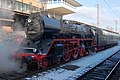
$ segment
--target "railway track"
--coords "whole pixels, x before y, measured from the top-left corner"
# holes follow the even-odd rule
[[[96,66],[92,69],[77,79],[78,80],[120,80],[120,73],[119,75],[120,69],[120,51],[118,51],[118,52],[108,58],[98,65]]]

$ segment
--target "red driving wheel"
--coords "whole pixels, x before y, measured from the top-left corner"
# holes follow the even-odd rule
[[[79,50],[75,49],[72,54],[72,56],[75,60],[78,56],[78,51]]]
[[[69,61],[70,57],[71,57],[71,53],[69,52],[68,52],[63,55],[63,59],[65,62]]]
[[[43,58],[42,61],[42,68],[45,69],[47,68],[48,64],[48,60],[45,58]]]
[[[57,64],[59,65],[61,63],[61,59],[59,57],[56,61]]]
[[[84,56],[86,52],[86,50],[82,47],[80,50],[80,56]]]

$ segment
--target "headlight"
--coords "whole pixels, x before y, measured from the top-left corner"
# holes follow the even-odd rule
[[[28,19],[28,23],[31,23],[31,19]]]
[[[31,56],[33,58],[36,56]]]

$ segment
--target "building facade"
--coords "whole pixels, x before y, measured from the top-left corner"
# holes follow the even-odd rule
[[[0,38],[3,34],[2,30],[3,31],[7,31],[8,33],[6,34],[5,32],[4,34],[8,35],[12,33],[13,26],[16,26],[19,30],[19,26],[21,27],[22,25],[20,24],[23,24],[23,21],[24,23],[27,17],[25,16],[27,16],[31,13],[39,12],[43,12],[44,13],[50,17],[55,18],[59,20],[62,19],[63,16],[69,14],[75,13],[76,11],[76,7],[78,7],[82,5],[77,2],[78,1],[72,0],[0,0]],[[15,23],[17,22],[21,22],[16,24],[18,25],[13,25],[14,21]],[[16,18],[15,20],[13,16],[16,16]],[[5,28],[6,27],[8,28]]]
[[[70,13],[75,13],[76,11],[76,7],[78,7],[82,5],[77,2],[78,1],[72,0],[0,0],[0,9],[10,10],[11,11],[15,12],[19,12],[27,14],[38,12],[45,11],[47,11],[49,16],[54,17],[58,19],[61,19],[63,15],[72,14]]]
[[[82,5],[80,4],[74,0],[48,0],[46,3],[46,10],[48,10],[48,12],[50,15],[51,16],[52,16],[58,19],[62,19],[63,14],[64,15],[71,14],[76,12],[76,7],[78,7]]]

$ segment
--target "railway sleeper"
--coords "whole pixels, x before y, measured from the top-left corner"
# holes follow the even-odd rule
[[[111,64],[110,62],[106,61],[99,66],[106,66],[110,63]]]
[[[106,69],[108,70],[103,69],[105,70],[101,70],[103,71],[101,72],[108,73],[112,70],[110,69]]]
[[[102,72],[94,72],[90,74],[96,74],[94,75],[98,74],[101,75],[102,73],[102,75],[107,73],[105,72],[100,73]]]
[[[99,73],[95,72],[91,74],[94,74],[105,75],[106,73],[107,72],[99,71]]]
[[[90,73],[92,74],[88,75],[89,76],[106,76],[105,73]]]
[[[102,66],[98,68],[96,68],[96,71],[100,70],[105,71],[103,70],[108,70],[112,68],[111,66],[108,67],[107,65],[106,67],[104,66],[105,67]]]
[[[102,63],[100,67],[109,67],[109,65],[114,65],[116,62],[107,63],[107,62],[103,64]]]
[[[104,80],[106,78],[102,76],[94,76],[94,78],[95,80]],[[92,79],[88,79],[90,80],[94,79],[93,78],[90,78]]]
[[[82,80],[91,80],[89,79],[94,80],[96,80],[94,78],[89,77],[81,79]]]
[[[102,63],[107,65],[113,63],[115,61],[110,60],[106,60],[105,63]]]
[[[102,67],[96,70],[108,71],[106,70],[111,70],[112,69],[114,65],[111,66],[111,65],[108,67]]]
[[[92,76],[88,76],[82,79],[87,80],[93,80],[97,79],[93,77],[96,75]]]
[[[90,76],[85,79],[87,80],[103,80],[106,79],[102,77]]]
[[[117,56],[114,56],[110,59],[108,60],[114,61],[115,61],[115,62],[119,60],[119,55],[115,55]]]

